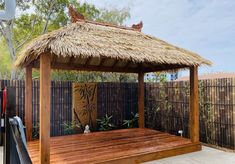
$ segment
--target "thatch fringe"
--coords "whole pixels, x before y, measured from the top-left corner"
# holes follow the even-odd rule
[[[119,28],[100,24],[96,24],[86,21],[82,22],[77,22],[68,26],[41,36],[35,39],[23,48],[15,64],[19,67],[24,67],[38,58],[41,53],[49,53],[55,56],[60,57],[89,58],[89,57],[96,58],[108,58],[126,61],[131,61],[135,63],[151,63],[161,65],[167,64],[168,65],[180,65],[189,66],[210,65],[211,62],[201,57],[197,54],[181,48],[172,45],[166,42],[151,36],[142,33],[132,29]]]

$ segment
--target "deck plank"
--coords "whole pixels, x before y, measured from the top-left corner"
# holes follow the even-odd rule
[[[117,163],[122,163],[125,161],[129,163],[137,163],[154,159],[185,153],[195,151],[201,149],[200,143],[193,143],[188,139],[183,138],[165,133],[153,130],[141,128],[135,129],[127,129],[117,130],[105,132],[97,132],[86,134],[69,135],[67,136],[52,137],[50,142],[51,144],[50,152],[51,156],[50,161],[52,163]],[[28,141],[28,147],[29,153],[33,163],[37,164],[39,161],[39,141]]]

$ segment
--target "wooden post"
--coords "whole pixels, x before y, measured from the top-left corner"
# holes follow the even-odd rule
[[[139,123],[139,128],[143,128],[145,127],[144,118],[144,73],[138,73],[138,106],[139,120],[138,125]]]
[[[26,131],[26,135],[27,141],[31,141],[32,139],[32,68],[33,67],[30,66],[26,67],[26,71],[25,84],[25,119]]]
[[[199,107],[198,86],[198,67],[191,67],[190,70],[190,113],[189,121],[190,134],[190,138],[192,142],[199,142]]]
[[[51,65],[50,55],[48,54],[41,54],[40,59],[40,147],[39,145],[40,153],[40,163],[43,164],[49,164],[50,162],[50,97],[51,81],[50,77]]]

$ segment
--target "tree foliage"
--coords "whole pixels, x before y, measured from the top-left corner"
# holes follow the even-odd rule
[[[160,83],[168,81],[167,80],[167,75],[164,73],[158,72],[154,72],[156,73],[150,73],[146,74],[146,78],[145,81],[148,82],[160,82]]]
[[[70,19],[67,12],[68,12],[67,6],[73,5],[77,11],[84,15],[86,19],[91,20],[103,22],[107,22],[119,25],[123,25],[126,20],[130,18],[129,8],[117,9],[110,9],[106,8],[100,9],[91,4],[85,3],[80,4],[77,0],[35,0],[31,1],[19,0],[17,2],[17,9],[19,13],[14,21],[12,27],[12,32],[13,46],[11,47],[7,44],[7,40],[1,38],[2,44],[0,48],[2,52],[0,56],[2,60],[1,61],[4,66],[0,67],[0,78],[11,78],[10,73],[13,67],[13,64],[15,60],[15,57],[11,55],[11,58],[8,58],[9,52],[14,51],[16,56],[25,44],[26,45],[30,41],[38,36],[51,31],[55,30],[59,28],[67,25],[71,23]],[[104,73],[82,72],[68,72],[54,71],[52,74],[52,80],[65,80],[82,81],[80,82],[89,81],[136,81],[136,77],[131,75],[119,74]],[[23,72],[17,72],[18,78],[23,78]],[[38,72],[34,72],[34,78],[38,78],[39,76]],[[4,22],[7,29],[9,22]],[[9,51],[5,51],[8,49]]]
[[[0,75],[1,79],[6,79],[10,78],[7,76],[12,73],[10,71],[11,69],[11,65],[8,63],[11,63],[11,59],[8,53],[9,53],[6,46],[3,43],[3,41],[0,41],[0,51],[1,49],[0,56],[1,61],[0,68]]]

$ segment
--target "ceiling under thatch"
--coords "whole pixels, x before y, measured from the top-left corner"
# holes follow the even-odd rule
[[[210,65],[211,62],[201,57],[197,54],[181,48],[172,45],[166,42],[138,31],[132,28],[122,27],[100,23],[87,21],[79,21],[68,26],[41,36],[32,41],[32,42],[23,48],[16,62],[16,66],[21,67],[25,67],[31,65],[34,67],[39,67],[39,56],[44,53],[52,56],[52,68],[59,69],[72,69],[83,70],[100,71],[123,72],[146,72],[185,68],[193,66]]]

